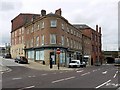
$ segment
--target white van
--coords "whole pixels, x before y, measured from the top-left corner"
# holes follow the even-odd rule
[[[71,60],[70,64],[69,62],[69,67],[86,67],[86,64],[84,62],[82,63],[81,64],[80,60]]]

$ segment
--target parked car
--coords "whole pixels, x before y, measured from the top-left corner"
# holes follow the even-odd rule
[[[115,62],[114,66],[120,66],[120,58],[118,59],[116,59]]]
[[[11,54],[5,54],[4,53],[3,58],[11,58]]]
[[[69,62],[69,67],[86,67],[86,63],[84,62],[80,62],[80,60],[71,60],[70,64]]]
[[[20,63],[24,63],[28,64],[28,59],[23,56],[18,56],[15,58],[15,62]]]

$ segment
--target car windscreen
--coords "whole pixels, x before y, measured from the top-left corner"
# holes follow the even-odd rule
[[[71,61],[71,63],[77,63],[77,61]]]

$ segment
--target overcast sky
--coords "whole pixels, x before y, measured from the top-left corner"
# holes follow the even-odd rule
[[[118,50],[118,1],[120,0],[0,0],[0,45],[4,45],[6,43],[10,43],[11,22],[11,20],[15,17],[20,13],[33,13],[40,14],[41,10],[44,9],[48,12],[47,13],[53,12],[54,14],[55,10],[56,10],[60,8],[62,9],[62,16],[66,18],[71,24],[86,24],[94,29],[95,29],[96,24],[97,24],[102,27],[102,50],[114,50],[114,51]]]

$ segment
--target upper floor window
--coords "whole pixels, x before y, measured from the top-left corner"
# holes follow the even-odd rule
[[[34,32],[34,26],[32,26],[31,31],[31,33]]]
[[[22,27],[22,34],[24,34],[24,27]]]
[[[50,27],[57,27],[57,20],[51,20],[50,23]]]
[[[56,35],[54,34],[50,34],[50,44],[56,44]]]
[[[44,35],[42,35],[41,38],[41,45],[44,45]]]
[[[20,27],[19,31],[19,35],[21,35],[21,31],[22,29]]]
[[[61,36],[61,44],[64,45],[64,36]]]
[[[69,28],[67,26],[67,31],[69,34]]]
[[[67,45],[69,48],[69,38],[67,38]]]
[[[44,28],[44,24],[45,26],[44,22],[41,22],[41,28]]]
[[[63,31],[64,29],[64,24],[63,23],[61,24]]]
[[[71,29],[71,34],[73,34],[73,29]]]
[[[39,36],[37,36],[36,39],[36,46],[39,46]]]

